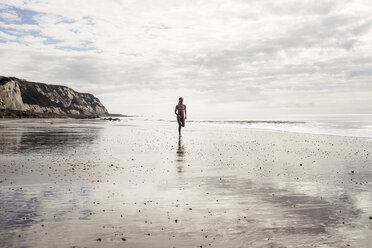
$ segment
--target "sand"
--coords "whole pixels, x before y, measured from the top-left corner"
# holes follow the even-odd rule
[[[95,120],[24,119],[20,120],[0,120],[0,247],[348,247],[370,247],[372,240],[372,146],[371,139],[284,132],[252,129],[204,126],[187,122],[181,141],[178,137],[176,123],[129,120],[118,122]]]

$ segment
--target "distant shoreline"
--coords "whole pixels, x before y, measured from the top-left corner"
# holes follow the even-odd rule
[[[45,112],[47,113],[41,113],[29,111],[12,110],[6,109],[0,109],[0,119],[8,119],[39,118],[55,118],[62,119],[66,118],[83,119],[93,119],[107,117],[133,117],[133,116],[121,114],[116,114],[94,115],[61,115],[53,113]]]

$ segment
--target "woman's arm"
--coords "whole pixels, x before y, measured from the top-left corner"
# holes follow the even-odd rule
[[[186,106],[186,105],[184,105],[185,117],[185,121],[187,117]]]
[[[174,111],[174,112],[177,116],[177,104]]]

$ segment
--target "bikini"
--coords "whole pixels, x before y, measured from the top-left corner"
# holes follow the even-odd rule
[[[184,106],[180,107],[177,105],[178,114],[177,117],[178,122],[181,122],[184,127],[185,118],[184,117]]]
[[[179,111],[183,111],[181,112],[182,114],[183,116],[184,107],[183,105],[181,109],[177,104],[178,113]],[[179,112],[179,114],[180,114],[180,113]]]

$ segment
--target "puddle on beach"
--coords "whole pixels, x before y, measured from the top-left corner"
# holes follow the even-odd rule
[[[54,120],[39,120],[27,119],[25,120],[20,120],[0,121],[0,154],[27,155],[31,153],[52,152],[52,153],[65,152],[72,148],[83,146],[86,148],[98,139],[100,131],[103,129],[102,123],[98,121],[73,121],[73,123],[68,123],[68,121]]]
[[[242,149],[229,133],[220,137],[208,138],[201,133],[206,127],[190,127],[190,133],[182,140],[172,138],[167,125],[161,123],[157,128],[147,123],[129,126],[97,121],[58,120],[53,122],[35,120],[39,123],[18,121],[0,122],[1,154],[0,169],[2,173],[0,187],[0,233],[1,247],[59,247],[265,247],[367,247],[372,241],[372,222],[368,217],[372,215],[371,174],[368,166],[356,169],[352,166],[362,161],[355,161],[349,166],[346,160],[335,173],[331,168],[328,173],[318,174],[315,167],[311,169],[290,165],[267,167],[266,155],[281,157],[264,146],[259,149],[254,141],[243,150],[251,156],[259,150],[261,155],[242,161]],[[31,178],[25,184],[24,177],[36,174],[45,176]],[[240,133],[234,135],[239,139]]]

